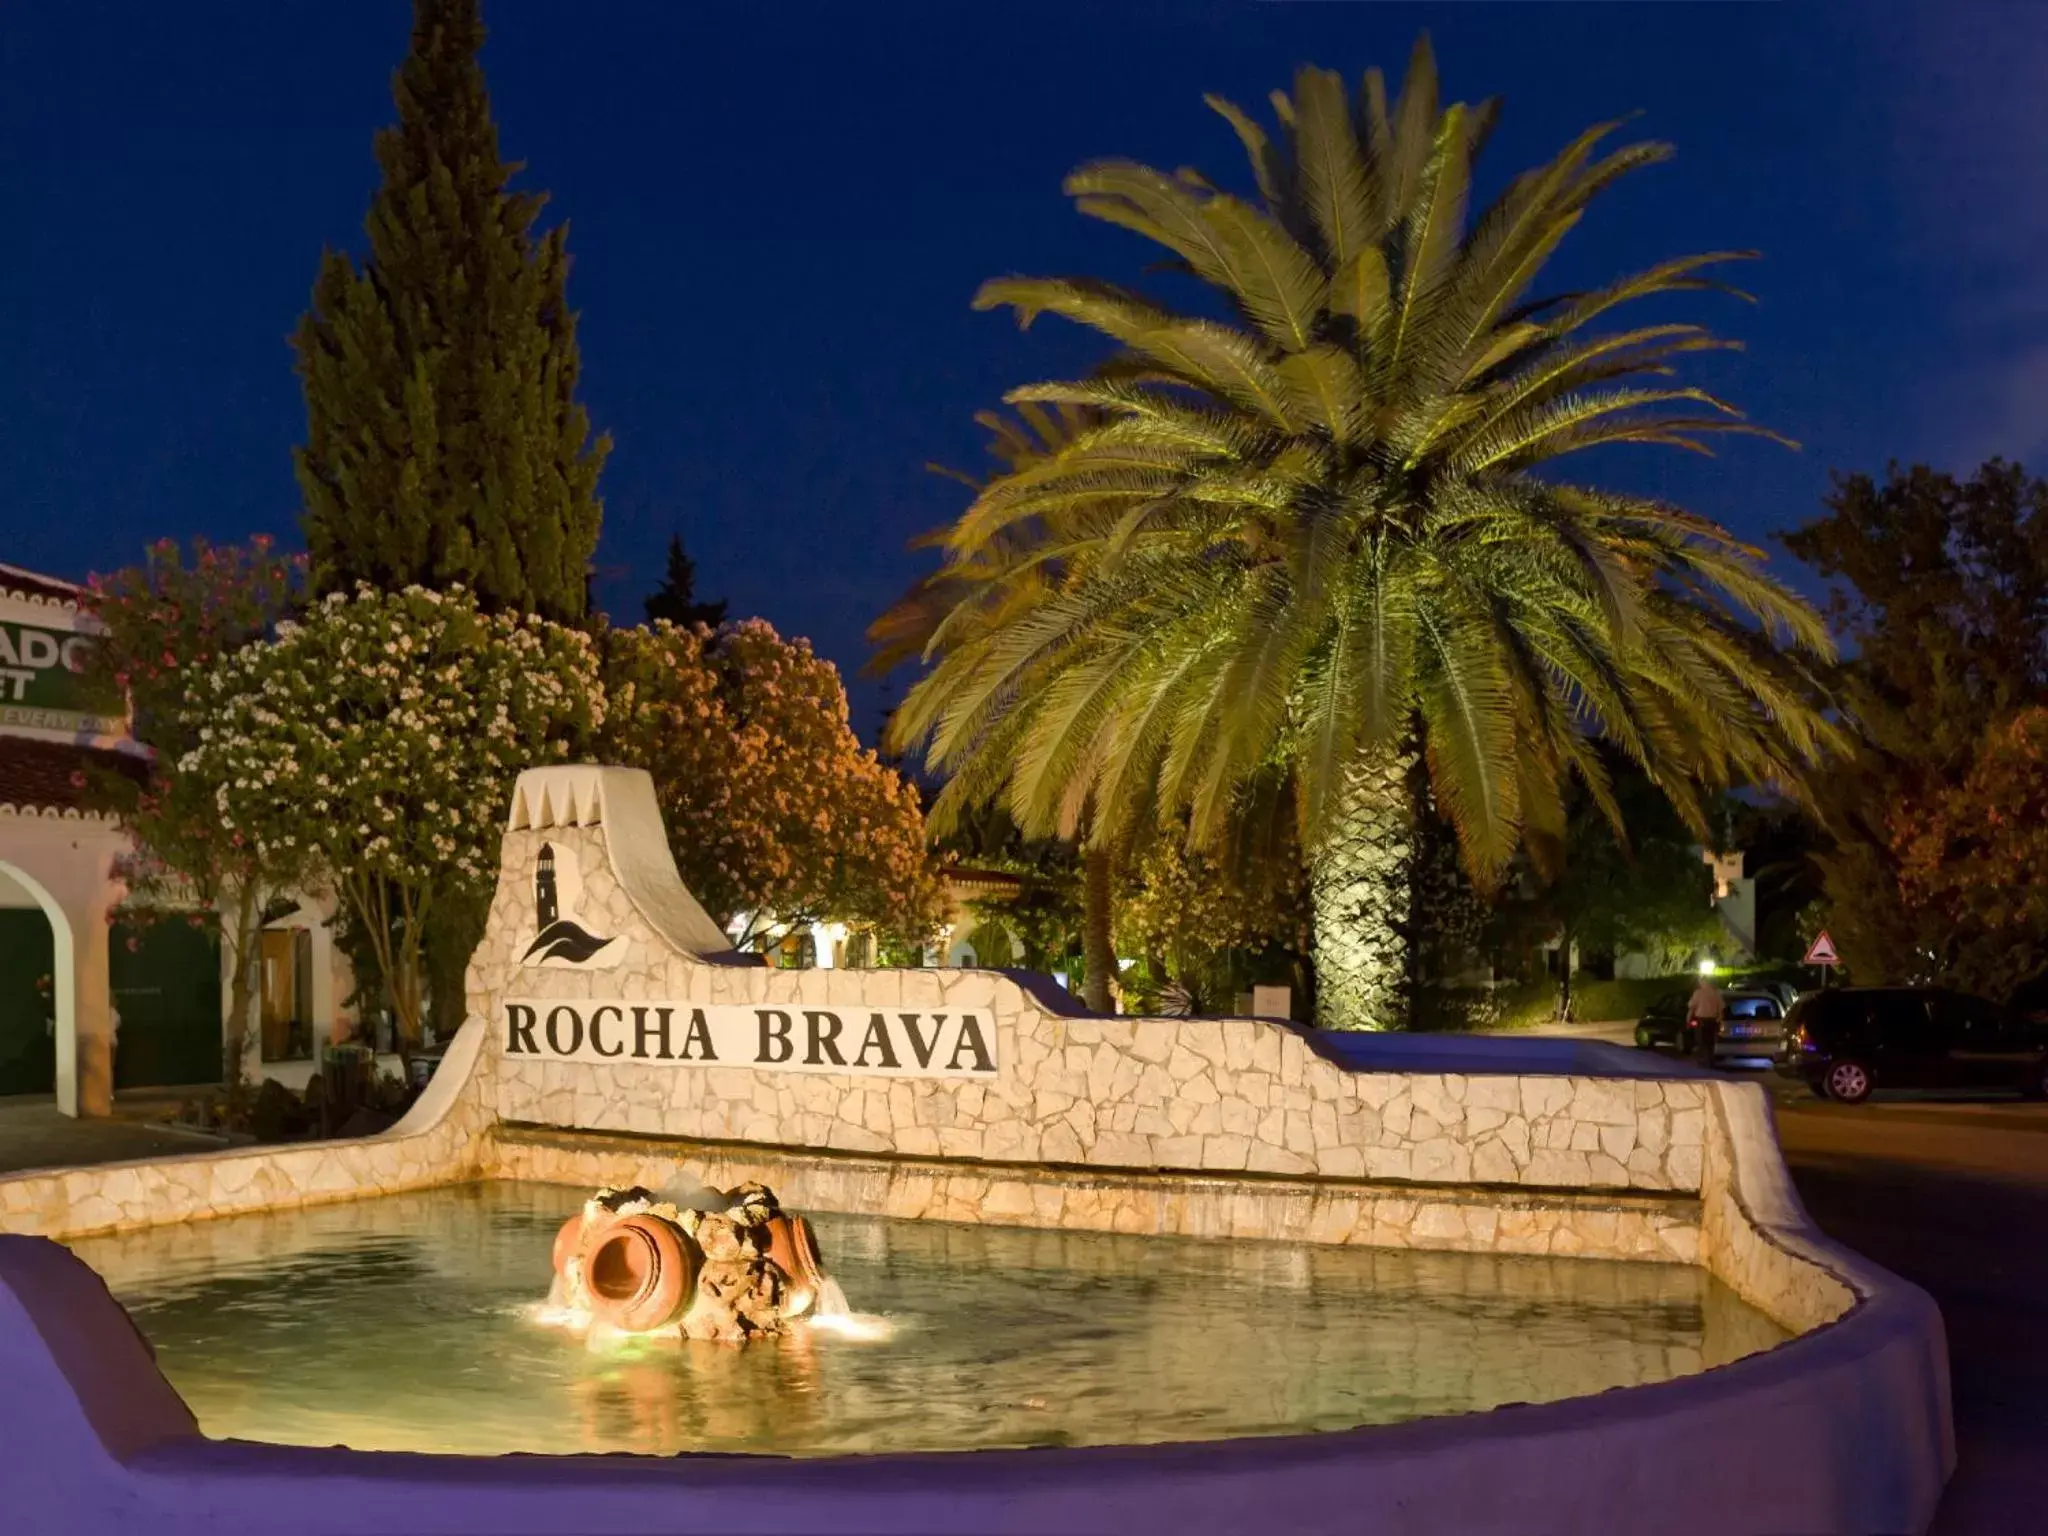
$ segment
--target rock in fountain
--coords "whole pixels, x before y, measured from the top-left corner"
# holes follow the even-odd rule
[[[552,1304],[607,1330],[635,1334],[669,1333],[692,1339],[737,1343],[786,1331],[793,1320],[820,1311],[838,1292],[821,1267],[812,1230],[805,1218],[783,1212],[771,1190],[751,1182],[726,1195],[702,1190],[672,1201],[641,1188],[599,1190],[559,1231],[554,1242]]]

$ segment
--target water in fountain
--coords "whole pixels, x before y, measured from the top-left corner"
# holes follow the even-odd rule
[[[828,1275],[823,1278],[809,1315],[815,1320],[830,1318],[843,1318],[853,1316],[845,1294],[838,1281]]]
[[[832,1312],[745,1347],[637,1335],[579,1349],[529,1322],[548,1277],[549,1238],[589,1191],[488,1182],[343,1204],[160,1227],[74,1242],[132,1313],[207,1434],[301,1444],[465,1453],[718,1451],[809,1456],[1054,1444],[1124,1444],[1333,1429],[1588,1394],[1697,1372],[1782,1341],[1784,1333],[1700,1269],[1682,1265],[1158,1238],[817,1214],[818,1244],[856,1303],[882,1318]]]

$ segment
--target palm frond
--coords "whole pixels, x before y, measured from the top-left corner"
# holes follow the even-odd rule
[[[1557,837],[1568,778],[1618,819],[1604,754],[1627,756],[1664,787],[1683,817],[1701,814],[1707,792],[1742,777],[1804,779],[1839,738],[1813,668],[1831,649],[1820,617],[1762,569],[1761,554],[1714,523],[1657,502],[1563,481],[1546,467],[1596,446],[1633,442],[1700,451],[1731,434],[1785,441],[1681,375],[1691,359],[1735,344],[1683,319],[1620,322],[1625,305],[1728,289],[1720,269],[1754,253],[1714,250],[1656,263],[1593,290],[1532,298],[1551,259],[1608,188],[1670,155],[1665,144],[1621,142],[1618,121],[1591,126],[1472,215],[1472,170],[1497,108],[1443,102],[1427,39],[1418,41],[1396,101],[1375,69],[1350,98],[1338,76],[1307,67],[1271,99],[1277,129],[1211,97],[1246,152],[1257,203],[1202,175],[1111,160],[1085,165],[1066,182],[1079,212],[1143,235],[1221,301],[1199,315],[1093,279],[1005,277],[983,285],[976,306],[1069,319],[1104,336],[1112,348],[1088,378],[1025,385],[989,425],[999,468],[934,543],[945,563],[875,626],[881,654],[929,658],[890,729],[952,778],[937,813],[999,797],[1030,827],[1107,838],[1164,819],[1207,841],[1226,837],[1258,786],[1283,782],[1311,846],[1361,762],[1416,746],[1474,877],[1493,877],[1522,840]]]

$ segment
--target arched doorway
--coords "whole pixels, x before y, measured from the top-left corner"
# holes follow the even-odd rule
[[[113,1025],[109,970],[109,916],[122,891],[115,867],[128,845],[117,824],[96,816],[67,812],[46,813],[0,805],[0,876],[5,876],[15,911],[32,903],[48,923],[50,938],[50,1011],[46,1014],[53,1090],[58,1109],[68,1115],[106,1115],[113,1100]]]
[[[221,1073],[221,969],[218,940],[182,913],[135,913],[118,922],[106,908],[110,891],[74,892],[80,910],[71,910],[19,862],[0,859],[0,1096],[53,1094],[65,1114],[104,1113],[108,1102],[93,1097],[93,1084],[103,1080],[108,1090],[212,1084]]]
[[[21,865],[0,859],[0,971],[7,978],[0,982],[0,1094],[13,1095],[56,1092],[64,1113],[77,1115],[77,958],[71,921],[50,891]],[[33,902],[33,907],[21,904],[22,896]]]

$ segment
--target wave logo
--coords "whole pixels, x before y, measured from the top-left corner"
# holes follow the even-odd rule
[[[519,964],[561,968],[612,969],[624,958],[626,944],[624,938],[603,938],[589,931],[578,919],[576,909],[582,894],[581,874],[572,850],[563,850],[560,859],[551,843],[540,848],[534,878],[534,901],[537,935],[522,956]]]

